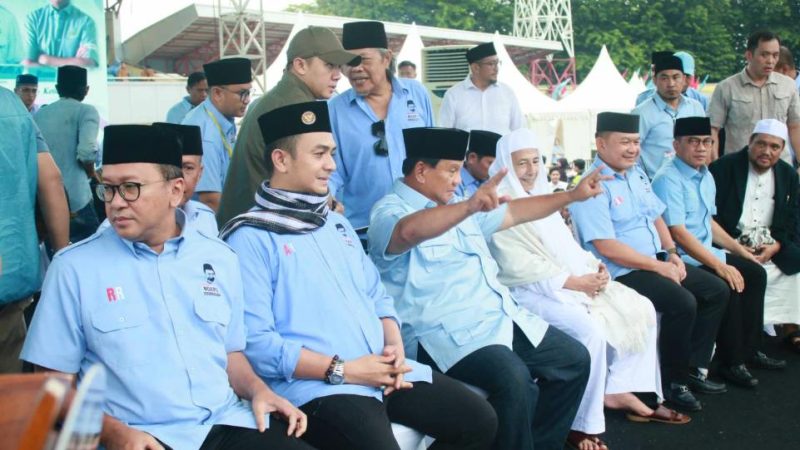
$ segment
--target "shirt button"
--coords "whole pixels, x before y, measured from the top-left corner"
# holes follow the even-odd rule
[[[119,322],[121,323],[125,322],[125,318],[123,317],[119,317]]]

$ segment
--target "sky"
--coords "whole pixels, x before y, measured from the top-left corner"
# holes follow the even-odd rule
[[[142,29],[163,18],[193,3],[211,5],[215,4],[217,0],[123,0],[120,10],[120,31],[122,40],[126,39]],[[281,11],[293,4],[307,3],[311,0],[263,0],[263,7],[265,11]],[[255,9],[259,8],[259,0],[249,0],[248,8]],[[220,0],[223,7],[230,5],[229,0]]]

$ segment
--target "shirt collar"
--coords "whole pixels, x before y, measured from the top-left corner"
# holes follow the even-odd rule
[[[408,95],[410,91],[406,84],[410,80],[401,80],[400,78],[392,76],[390,80],[392,87],[392,97],[398,96],[399,97],[404,97]],[[359,97],[363,101],[363,96],[359,96],[353,87],[343,94],[348,96],[348,102],[351,103],[358,101]]]
[[[466,185],[475,184],[479,184],[479,181],[471,175],[467,168],[462,166],[461,171],[461,173],[462,183]]]
[[[663,110],[668,108],[672,110],[673,108],[665,102],[661,96],[659,95],[657,91],[654,91],[652,98],[655,103],[660,110]],[[687,97],[682,93],[679,98],[678,106],[674,110],[676,111],[679,110],[682,105]]]
[[[204,108],[215,116],[220,126],[223,130],[223,132],[227,134],[229,130],[235,126],[232,118],[230,119],[221,113],[214,105],[211,100],[210,95],[203,103]]]
[[[394,182],[393,188],[393,192],[412,207],[416,211],[428,208],[435,207],[437,204],[406,184],[401,177]]]
[[[480,90],[474,83],[471,78],[471,74],[467,76],[465,80],[464,79],[465,87],[468,89],[472,89],[480,91]],[[499,82],[497,82],[488,85],[487,89],[499,86]]]
[[[71,14],[74,10],[74,6],[71,2],[70,4],[60,9],[57,8],[51,4],[48,4],[50,11],[56,14],[63,14],[67,15]]]
[[[632,169],[629,169],[622,173],[619,173],[610,168],[600,157],[599,153],[595,158],[591,168],[586,170],[590,173],[601,165],[605,166],[601,171],[601,175],[608,176],[612,176],[616,179],[625,180],[627,173]]]
[[[706,165],[700,167],[700,169],[696,169],[684,162],[680,157],[676,156],[672,159],[672,163],[681,174],[683,176],[687,178],[704,177],[708,172]]]
[[[740,72],[740,82],[743,86],[748,84],[752,85],[756,87],[760,87],[750,78],[747,72],[746,68]],[[777,82],[775,78],[775,73],[771,72],[766,81],[763,85],[770,84],[776,84]]]
[[[174,250],[176,253],[180,250],[181,245],[188,236],[186,222],[187,224],[186,214],[180,208],[176,208],[175,213],[176,221],[181,231],[179,235],[169,239],[165,243],[162,255]],[[130,250],[133,255],[138,257],[143,252],[149,252],[151,255],[156,253],[148,246],[142,242],[128,240],[117,235],[124,245]],[[111,225],[111,232],[116,233],[116,232]]]

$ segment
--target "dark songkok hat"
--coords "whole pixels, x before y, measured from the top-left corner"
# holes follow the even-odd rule
[[[244,84],[252,82],[251,67],[251,63],[249,59],[237,57],[222,59],[203,65],[204,72],[209,86],[214,86],[234,84]]]
[[[191,125],[183,125],[161,122],[155,122],[152,126],[163,128],[170,132],[177,133],[181,146],[182,155],[203,155],[202,136],[199,126]]]
[[[475,152],[481,157],[486,156],[496,157],[496,148],[498,140],[501,138],[501,135],[490,131],[478,130],[471,130],[469,136],[468,153]]]
[[[343,32],[342,37],[342,44],[344,49],[348,50],[366,48],[377,48],[388,49],[388,42],[383,23],[375,21],[362,21],[356,22],[345,23],[342,28]]]
[[[131,163],[143,163],[166,164],[181,167],[182,159],[180,142],[177,134],[159,126],[137,125],[109,125],[104,129],[103,158],[103,165]]]
[[[267,145],[279,139],[290,136],[314,132],[331,132],[330,120],[327,103],[321,100],[290,105],[275,109],[260,116],[258,121],[263,139]]]
[[[84,68],[76,66],[66,65],[58,68],[57,75],[57,84],[63,87],[71,86],[72,87],[83,87],[87,86],[87,70]]]
[[[679,118],[675,121],[674,130],[674,137],[677,138],[683,136],[711,136],[711,130],[710,119],[706,117],[686,117],[684,118]]]
[[[639,133],[639,115],[613,112],[603,112],[597,115],[597,124],[596,133],[609,132],[634,133]]]
[[[657,60],[667,57],[671,56],[675,56],[673,51],[656,51],[651,53],[651,62],[652,64],[656,64]]]
[[[489,56],[493,56],[497,54],[493,42],[484,43],[470,49],[466,53],[466,59],[470,64],[478,61]]]
[[[403,129],[403,136],[406,149],[407,158],[441,159],[450,160],[463,161],[466,153],[468,141],[470,136],[468,132],[454,128],[426,127]]]
[[[16,78],[16,86],[25,85],[38,85],[38,77],[34,75],[28,74],[19,74]]]
[[[673,55],[670,55],[659,58],[654,61],[654,67],[653,72],[657,74],[662,71],[667,70],[677,70],[683,73],[683,63],[681,59]]]

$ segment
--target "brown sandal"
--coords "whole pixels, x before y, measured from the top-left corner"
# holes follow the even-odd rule
[[[569,434],[567,439],[567,443],[568,447],[574,450],[580,450],[580,444],[585,441],[588,440],[598,446],[602,450],[609,450],[609,447],[596,435],[587,434],[579,431],[571,430]]]
[[[626,418],[630,421],[640,423],[645,423],[654,422],[679,425],[688,423],[692,420],[689,416],[679,413],[660,404],[650,415],[640,415],[632,412],[626,413]]]

